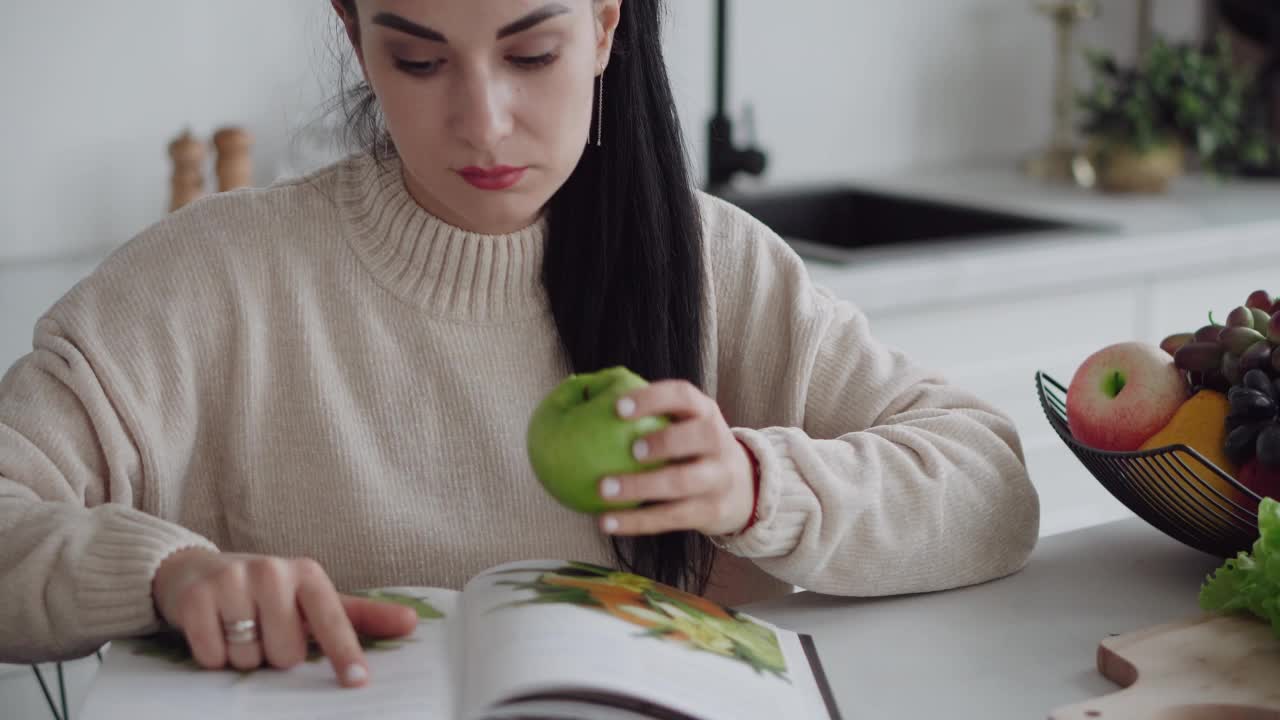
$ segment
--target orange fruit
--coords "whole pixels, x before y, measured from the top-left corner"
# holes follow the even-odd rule
[[[1226,418],[1229,411],[1229,404],[1224,394],[1211,390],[1200,390],[1181,404],[1167,424],[1144,442],[1139,449],[1143,451],[1181,444],[1194,450],[1211,463],[1232,477],[1237,477],[1239,468],[1229,461],[1225,454]],[[1189,455],[1178,453],[1176,458],[1186,464],[1186,469],[1227,497],[1239,504],[1246,506],[1248,499],[1209,468]],[[1175,461],[1170,471],[1183,471],[1183,467]]]

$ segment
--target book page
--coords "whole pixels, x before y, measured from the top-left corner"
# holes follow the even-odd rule
[[[580,563],[544,560],[506,564],[472,579],[463,592],[464,655],[463,718],[501,716],[490,712],[510,700],[539,701],[595,699],[606,703],[611,695],[628,695],[650,705],[642,714],[651,717],[727,719],[825,718],[829,715],[798,635],[749,616],[642,578]],[[635,710],[635,703],[619,703],[619,710]]]
[[[363,594],[415,607],[420,619],[416,631],[405,638],[363,641],[371,678],[365,687],[354,689],[340,688],[329,661],[314,648],[307,661],[286,671],[265,668],[247,673],[203,670],[192,660],[183,637],[174,633],[114,642],[88,692],[84,708],[77,717],[92,720],[201,720],[232,717],[254,720],[290,720],[365,717],[453,720],[457,687],[455,672],[459,624],[458,591],[420,588],[387,588]]]

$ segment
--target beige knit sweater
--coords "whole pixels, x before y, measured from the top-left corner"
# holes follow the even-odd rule
[[[383,169],[359,155],[296,181],[214,196],[172,215],[121,248],[49,310],[35,327],[34,346],[0,381],[0,662],[21,662],[82,656],[106,640],[156,628],[149,582],[163,557],[186,546],[316,558],[342,590],[396,583],[459,587],[473,574],[502,561],[535,557],[611,563],[609,545],[590,518],[559,507],[534,481],[523,446],[526,422],[537,401],[569,372],[539,279],[545,223],[508,236],[479,236],[448,226],[421,209],[404,188],[397,163]],[[1021,568],[1038,536],[1038,503],[1013,426],[1000,413],[874,340],[862,313],[811,283],[799,258],[769,230],[731,205],[702,197],[708,263],[706,385],[738,436],[758,455],[762,473],[759,523],[722,552],[711,596],[734,603],[786,592],[792,584],[824,593],[867,596],[942,589],[997,578]]]

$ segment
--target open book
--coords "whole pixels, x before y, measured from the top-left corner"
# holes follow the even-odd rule
[[[314,652],[308,661],[288,671],[265,669],[246,673],[198,669],[179,634],[170,633],[113,642],[79,716],[89,720],[219,718],[339,718],[360,717],[477,720],[543,718],[595,720],[723,720],[840,718],[810,638],[644,578],[583,563],[545,560],[504,564],[474,577],[462,591],[406,587],[375,590],[364,594],[414,606],[421,621],[413,634],[404,638],[364,642],[372,681],[362,689],[340,689],[327,661]]]

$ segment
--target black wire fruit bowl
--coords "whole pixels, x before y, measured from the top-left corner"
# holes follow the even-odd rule
[[[1036,385],[1041,406],[1051,426],[1091,474],[1119,501],[1138,516],[1167,535],[1195,549],[1221,558],[1234,557],[1239,551],[1249,551],[1259,535],[1256,507],[1262,498],[1190,447],[1180,444],[1140,451],[1122,452],[1100,450],[1083,445],[1071,435],[1066,413],[1066,388],[1044,372],[1036,372]]]

